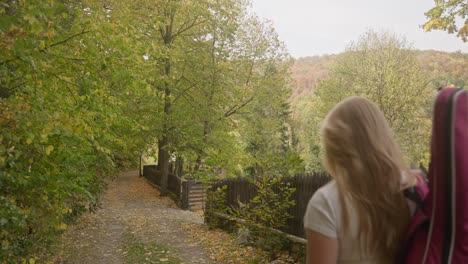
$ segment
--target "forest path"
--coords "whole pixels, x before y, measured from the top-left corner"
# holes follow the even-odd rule
[[[206,253],[200,243],[186,232],[188,226],[202,226],[203,221],[199,214],[177,208],[173,201],[167,197],[160,197],[158,190],[150,185],[144,178],[138,176],[138,171],[132,171],[119,174],[117,178],[110,182],[106,191],[102,198],[102,208],[95,213],[86,213],[62,235],[57,255],[53,263],[60,263],[80,264],[87,263],[110,263],[114,264],[123,263],[214,263]]]

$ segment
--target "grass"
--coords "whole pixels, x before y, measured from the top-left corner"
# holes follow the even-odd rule
[[[125,247],[124,248],[124,257],[125,263],[129,264],[152,263],[159,263],[178,264],[182,261],[174,255],[175,252],[168,247],[164,245],[158,244],[154,242],[145,244],[141,241],[134,235],[130,233],[126,233],[124,236]]]

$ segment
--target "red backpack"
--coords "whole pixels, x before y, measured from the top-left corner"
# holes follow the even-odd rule
[[[404,244],[401,263],[415,264],[468,263],[468,93],[465,89],[445,88],[440,91],[435,102],[431,150],[431,158],[428,175],[429,181],[427,185],[424,180],[420,180],[413,193],[419,198],[419,205],[412,219]]]

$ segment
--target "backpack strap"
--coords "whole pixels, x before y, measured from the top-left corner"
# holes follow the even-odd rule
[[[429,191],[427,179],[423,172],[417,172],[417,181],[416,185],[411,187],[404,190],[404,194],[406,198],[416,203],[417,207],[415,212],[411,219],[406,235],[403,240],[400,257],[400,261],[397,263],[404,263],[406,259],[408,253],[411,249],[413,240],[416,234],[422,230],[427,230],[429,227],[429,217],[426,212],[424,205],[425,200]]]
[[[404,190],[404,194],[406,198],[416,203],[416,204],[420,209],[422,206],[422,204],[425,199],[427,195],[429,190],[428,185],[426,178],[426,177],[422,172],[418,172],[416,175],[417,177],[417,181],[416,185],[411,187]]]

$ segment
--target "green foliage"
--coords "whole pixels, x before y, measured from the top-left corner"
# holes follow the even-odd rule
[[[239,208],[233,209],[233,214],[243,221],[238,223],[238,226],[249,230],[250,234],[254,239],[255,245],[271,253],[272,259],[282,250],[287,249],[288,242],[284,233],[278,232],[278,229],[286,226],[287,220],[292,217],[288,212],[289,208],[295,205],[295,201],[290,198],[295,191],[295,189],[281,182],[281,178],[272,178],[262,177],[255,181],[255,185],[257,190],[257,195],[246,203],[240,203]]]
[[[291,63],[287,54],[281,49],[277,51],[264,59],[257,62],[257,67],[261,75],[252,81],[252,83],[257,82],[258,87],[254,99],[251,104],[246,107],[245,119],[240,123],[243,127],[244,132],[242,141],[244,142],[245,149],[252,157],[251,165],[249,167],[252,175],[261,176],[288,176],[295,172],[303,170],[301,162],[298,158],[293,147],[293,129],[290,123],[289,110],[290,106],[287,100],[291,95],[291,90],[288,84],[289,80],[284,77],[289,71]],[[253,42],[257,45],[265,45],[265,43],[271,42],[280,47],[281,43],[277,41],[277,36],[267,33],[272,30],[268,25],[264,26],[258,25],[253,29],[256,30],[249,35],[261,36]]]
[[[287,212],[296,203],[291,198],[295,190],[287,184],[283,183],[279,177],[267,178],[269,177],[261,177],[254,181],[257,194],[249,201],[245,203],[239,202],[239,207],[233,208],[226,206],[226,195],[227,185],[214,189],[209,189],[207,193],[207,207],[205,211],[205,222],[212,228],[223,228],[232,231],[234,223],[241,230],[247,230],[248,236],[252,238],[250,242],[270,253],[272,259],[289,246],[289,240],[285,237],[285,233],[278,231],[281,228],[286,226],[287,222],[292,216]],[[229,220],[216,214],[221,214],[235,217]]]
[[[451,34],[457,33],[457,36],[465,42],[468,40],[468,3],[464,0],[452,0],[448,1],[444,0],[435,0],[436,6],[432,8],[424,14],[429,20],[423,25],[424,31],[438,30],[442,30],[446,31]]]
[[[140,57],[140,71],[151,88],[162,96],[162,103],[152,110],[158,115],[152,142],[157,144],[159,168],[165,168],[168,159],[173,156],[184,159],[186,172],[195,178],[213,177],[221,168],[226,175],[240,175],[258,159],[263,166],[273,159],[285,156],[279,150],[283,143],[280,139],[287,124],[289,90],[288,83],[289,57],[283,45],[279,40],[271,25],[250,14],[247,10],[247,2],[238,0],[208,1],[152,1],[143,0],[129,2],[109,1],[110,17],[102,17],[103,21],[124,32],[124,39],[137,38],[138,42],[133,49],[136,58]],[[259,131],[265,132],[262,147],[254,149],[248,147],[249,143],[255,140]],[[89,4],[98,10],[101,6],[89,0]],[[263,161],[261,155],[269,155],[272,159]],[[258,127],[253,127],[258,121],[262,122]],[[270,134],[272,139],[268,142]]]
[[[293,133],[289,118],[289,56],[270,25],[247,12],[247,2],[242,0],[200,1],[112,1],[103,2],[94,0],[72,1],[24,1],[2,0],[0,7],[0,201],[0,239],[2,246],[0,261],[20,261],[33,257],[82,212],[95,209],[99,203],[99,195],[105,187],[105,177],[119,169],[134,166],[141,151],[156,156],[156,148],[160,154],[157,161],[167,161],[172,157],[183,158],[190,173],[196,178],[213,178],[220,171],[229,176],[242,174],[249,168],[256,168],[269,175],[286,175],[302,170],[302,162],[293,148]]]
[[[226,185],[213,189],[213,184],[210,184],[207,191],[206,204],[207,206],[204,211],[204,215],[205,223],[211,228],[218,228],[223,226],[222,220],[214,214],[216,213],[227,214],[231,211],[226,205],[226,191],[227,187]]]
[[[315,92],[320,81],[326,80],[336,66],[332,66],[339,62],[339,58],[344,56],[344,54],[330,55],[316,57],[308,57],[297,59],[292,68],[292,76],[294,79],[295,86],[291,100],[292,112],[292,122],[293,130],[297,136],[298,142],[294,147],[301,155],[305,162],[308,171],[319,171],[323,170],[321,163],[321,152],[319,142],[313,139],[319,136],[316,132],[324,114],[319,114],[320,103]],[[423,51],[417,50],[411,50],[410,53],[415,57],[422,72],[430,83],[428,87],[434,91],[440,87],[468,87],[468,72],[465,70],[468,66],[468,54],[460,52],[447,53],[447,52],[427,50]],[[433,100],[428,100],[430,101],[425,107],[428,117],[431,117],[431,111]],[[423,156],[422,161],[428,161]]]
[[[104,34],[98,26],[89,23],[90,15],[86,13],[80,3],[57,1],[2,1],[0,24],[0,135],[0,239],[1,245],[0,262],[18,262],[33,256],[51,241],[54,236],[66,229],[68,223],[85,210],[94,210],[99,203],[98,198],[104,187],[104,176],[115,172],[117,167],[129,166],[136,161],[134,153],[140,143],[131,139],[133,131],[138,131],[140,127],[134,128],[134,117],[127,112],[127,94],[132,93],[132,83],[139,85],[139,81],[125,73],[126,69],[109,57],[110,52],[105,39],[97,39]]]
[[[321,159],[319,130],[322,120],[335,104],[349,96],[357,95],[366,97],[375,102],[383,112],[394,131],[398,140],[407,154],[410,161],[416,164],[424,160],[424,155],[428,150],[431,122],[430,107],[435,90],[431,89],[428,78],[421,70],[415,57],[404,40],[399,39],[393,35],[388,33],[379,34],[369,31],[356,42],[352,44],[344,54],[340,55],[331,70],[329,78],[320,82],[311,100],[314,111],[308,118],[306,122],[306,134],[303,140],[309,145],[303,149],[309,153],[310,163],[316,163]],[[312,164],[311,167],[318,167]]]

